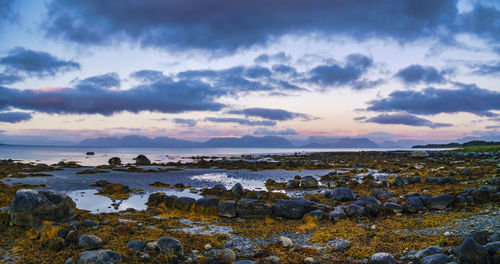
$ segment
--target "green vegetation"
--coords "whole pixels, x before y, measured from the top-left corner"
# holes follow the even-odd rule
[[[462,144],[458,143],[438,144],[417,145],[412,147],[413,148],[465,148],[470,147],[491,146],[496,146],[500,145],[500,142],[490,141],[479,141],[475,140],[477,141],[470,141]]]
[[[497,144],[499,145],[485,146],[473,146],[462,148],[452,150],[450,151],[457,152],[496,152],[500,151],[500,143]]]

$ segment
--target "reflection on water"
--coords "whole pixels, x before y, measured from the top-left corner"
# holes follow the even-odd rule
[[[147,193],[133,194],[130,198],[123,200],[115,200],[105,196],[97,195],[97,189],[86,189],[82,190],[67,192],[66,194],[74,200],[77,208],[90,211],[93,213],[108,213],[115,212],[131,208],[138,210],[142,210],[146,209],[146,203],[151,193]],[[179,197],[188,197],[196,199],[203,197],[188,190],[170,189],[159,189],[158,192],[162,192],[168,195],[175,195]]]
[[[218,184],[222,184],[228,189],[232,188],[236,183],[240,183],[244,185],[248,189],[252,190],[265,188],[265,183],[261,180],[244,179],[243,183],[241,178],[235,178],[231,177],[226,173],[206,173],[189,177],[193,180],[212,183],[213,185]]]

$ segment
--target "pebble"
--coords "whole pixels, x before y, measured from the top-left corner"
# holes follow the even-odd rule
[[[206,244],[204,247],[204,249],[208,251],[208,250],[212,249],[212,246],[210,244]]]
[[[304,259],[304,263],[306,264],[310,264],[314,263],[314,259],[311,257],[307,257]]]
[[[287,237],[281,236],[280,239],[280,241],[283,247],[287,248],[289,247],[293,247],[293,243],[291,239]]]

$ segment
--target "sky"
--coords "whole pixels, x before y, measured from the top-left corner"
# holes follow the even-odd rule
[[[358,0],[183,0],[78,1],[68,0],[0,0],[0,143],[73,141],[108,136],[142,135],[152,137],[165,136],[200,141],[213,137],[244,136],[281,136],[293,139],[304,139],[311,136],[334,137],[340,136],[357,137],[369,135],[385,140],[411,139],[430,140],[447,140],[475,136],[500,136],[500,2],[484,0]]]

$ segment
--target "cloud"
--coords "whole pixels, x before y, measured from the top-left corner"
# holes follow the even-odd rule
[[[15,0],[4,0],[0,1],[0,30],[8,24],[4,22],[6,22],[11,23],[16,21],[19,19],[19,15],[18,11],[15,7],[14,4]]]
[[[255,135],[277,136],[282,136],[299,135],[299,133],[293,129],[289,128],[281,130],[271,130],[264,128],[258,128],[260,129],[256,129],[253,133]]]
[[[10,107],[47,113],[66,114],[96,114],[109,115],[120,112],[127,111],[136,113],[142,111],[153,111],[165,113],[179,113],[189,111],[218,111],[226,105],[215,101],[221,96],[228,93],[206,83],[196,80],[179,80],[175,81],[166,77],[152,82],[139,85],[126,90],[121,90],[116,88],[121,83],[116,73],[109,73],[84,79],[80,81],[73,87],[39,90],[18,90],[0,86],[0,109],[5,109]]]
[[[0,113],[0,122],[15,123],[31,120],[32,116],[30,113],[21,112],[2,112],[4,113]]]
[[[53,76],[59,73],[80,69],[80,64],[73,61],[62,60],[46,52],[30,50],[22,47],[17,47],[10,50],[6,56],[0,58],[0,64],[5,67],[7,72],[16,72],[23,73],[29,76],[36,76],[40,77]]]
[[[173,122],[177,124],[189,126],[187,127],[194,127],[197,123],[197,121],[192,119],[175,118],[174,120],[173,118]]]
[[[368,117],[362,116],[359,117],[356,117],[352,119],[356,121],[364,120]]]
[[[394,91],[386,98],[370,101],[366,110],[380,112],[399,112],[403,111],[411,114],[424,115],[433,115],[443,113],[452,113],[465,112],[475,114],[479,116],[487,116],[492,117],[498,115],[490,111],[500,110],[500,91],[495,91],[479,88],[474,85],[467,85],[456,83],[459,89],[438,89],[430,87],[420,91]]]
[[[130,74],[131,77],[138,80],[142,82],[150,82],[158,80],[164,77],[163,72],[154,70],[139,70],[141,71],[132,72],[134,73]]]
[[[292,58],[288,55],[287,55],[283,52],[278,52],[278,53],[270,55],[268,54],[262,54],[255,58],[254,61],[256,63],[267,63],[272,61],[283,62],[287,62]]]
[[[232,110],[227,112],[231,114],[243,115],[247,117],[259,117],[265,119],[277,121],[285,121],[300,118],[304,120],[310,120],[313,118],[310,116],[305,114],[289,112],[289,111],[281,109],[257,108],[248,108],[241,110]]]
[[[395,75],[398,78],[402,81],[407,84],[416,84],[423,83],[427,84],[438,83],[445,83],[445,78],[446,72],[442,71],[438,71],[436,68],[429,66],[424,66],[416,64],[407,67],[398,71]]]
[[[333,63],[324,65],[317,66],[309,72],[310,76],[306,81],[312,83],[319,85],[328,86],[341,86],[355,83],[367,70],[373,64],[373,60],[370,58],[361,54],[351,54],[346,57],[344,65],[341,65],[337,63]]]
[[[207,1],[188,1],[166,0],[126,1],[119,4],[113,1],[88,0],[82,1],[54,0],[48,6],[48,13],[44,26],[48,36],[88,45],[102,45],[115,43],[122,40],[136,42],[145,47],[155,47],[175,49],[200,49],[224,52],[230,52],[258,45],[264,45],[285,35],[312,34],[319,37],[346,36],[359,40],[374,39],[393,39],[401,43],[422,39],[438,39],[445,43],[453,42],[455,34],[469,33],[488,41],[494,42],[499,40],[499,11],[492,6],[486,6],[476,3],[471,11],[459,13],[456,0],[388,0],[383,2],[370,0],[352,1],[333,1],[329,0],[305,1],[274,0],[234,1],[219,0]]]
[[[396,124],[412,126],[424,126],[429,127],[434,129],[441,127],[449,127],[453,124],[441,123],[435,123],[429,120],[415,116],[416,115],[407,114],[401,113],[403,114],[382,114],[365,120],[364,122],[369,122],[381,124]]]
[[[484,75],[500,75],[500,61],[496,61],[498,62],[494,62],[487,64],[482,64],[476,65],[476,69],[474,72],[475,74]]]
[[[205,118],[205,121],[221,123],[237,123],[241,125],[254,126],[275,126],[277,122],[266,120],[251,120],[240,118],[222,118],[212,117],[209,117]]]
[[[0,73],[0,85],[7,85],[15,83],[23,80],[24,78],[21,76],[13,74],[4,73]]]
[[[295,75],[297,72],[297,70],[293,67],[287,65],[281,64],[276,64],[272,66],[272,70],[277,73],[284,74]]]

